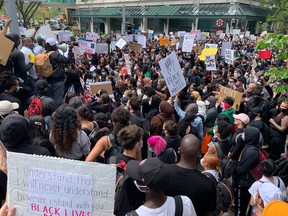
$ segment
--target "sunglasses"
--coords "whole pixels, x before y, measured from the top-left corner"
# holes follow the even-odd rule
[[[135,180],[134,179],[134,183],[137,188],[140,192],[144,192],[144,193],[150,190],[151,189],[147,186],[138,184],[139,183]]]

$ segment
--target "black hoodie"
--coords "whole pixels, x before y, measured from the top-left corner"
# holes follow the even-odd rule
[[[28,132],[29,124],[27,119],[22,116],[18,114],[12,114],[10,115],[9,115],[5,118],[0,126],[0,139],[3,143],[8,151],[20,153],[34,154],[41,155],[50,155],[49,151],[45,148],[38,146],[32,146],[29,142]]]
[[[260,132],[258,128],[252,127],[248,127],[244,129],[245,138],[244,143],[244,148],[240,156],[240,161],[239,161],[237,166],[234,171],[236,181],[236,185],[249,186],[251,186],[255,180],[252,177],[249,173],[249,170],[255,167],[259,162],[259,150],[258,152],[259,146]]]

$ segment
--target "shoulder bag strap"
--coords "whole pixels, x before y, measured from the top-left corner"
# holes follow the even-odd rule
[[[132,211],[126,214],[126,216],[139,216],[135,210]]]
[[[182,216],[183,214],[183,201],[180,195],[176,196],[173,197],[175,202],[175,216]]]
[[[279,177],[277,177],[278,183],[277,182],[277,187],[280,188],[280,181]]]
[[[218,156],[220,159],[221,160],[224,156],[224,154],[218,142],[214,142],[213,144],[215,145],[218,155]]]

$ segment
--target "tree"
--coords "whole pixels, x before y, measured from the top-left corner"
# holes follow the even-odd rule
[[[288,21],[287,23],[288,17],[288,0],[260,0],[260,4],[265,7],[271,8],[270,13],[267,18],[268,23],[269,22],[273,22],[274,24],[274,29],[276,33],[283,33],[285,34],[288,28]]]
[[[16,6],[22,18],[24,23],[24,27],[27,27],[27,23],[28,24],[30,23],[30,21],[39,7],[40,7],[41,3],[42,2],[39,2],[31,1],[27,4],[24,3],[24,0],[15,0]]]
[[[256,48],[257,50],[261,50],[266,49],[275,50],[276,55],[276,59],[280,60],[281,61],[287,61],[288,59],[288,37],[283,34],[280,34],[270,33],[266,35],[265,39],[258,42]],[[265,76],[270,76],[269,81],[272,82],[279,81],[283,81],[281,80],[287,81],[288,77],[288,68],[286,67],[279,67],[275,66],[277,67],[272,67],[269,71],[265,73]],[[273,87],[274,92],[279,92],[283,93],[284,91],[288,92],[288,85],[282,85]]]
[[[2,9],[4,2],[4,0],[0,0],[0,11]]]

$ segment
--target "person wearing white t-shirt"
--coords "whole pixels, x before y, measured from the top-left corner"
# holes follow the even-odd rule
[[[125,215],[130,216],[138,215],[141,216],[175,216],[179,215],[188,216],[196,216],[196,213],[193,204],[190,199],[186,196],[179,196],[175,197],[165,196],[163,192],[165,188],[169,182],[169,173],[163,162],[156,158],[149,158],[142,161],[131,160],[127,164],[126,174],[133,179],[136,186],[141,192],[146,193],[146,198],[144,204],[134,211],[128,213]]]

